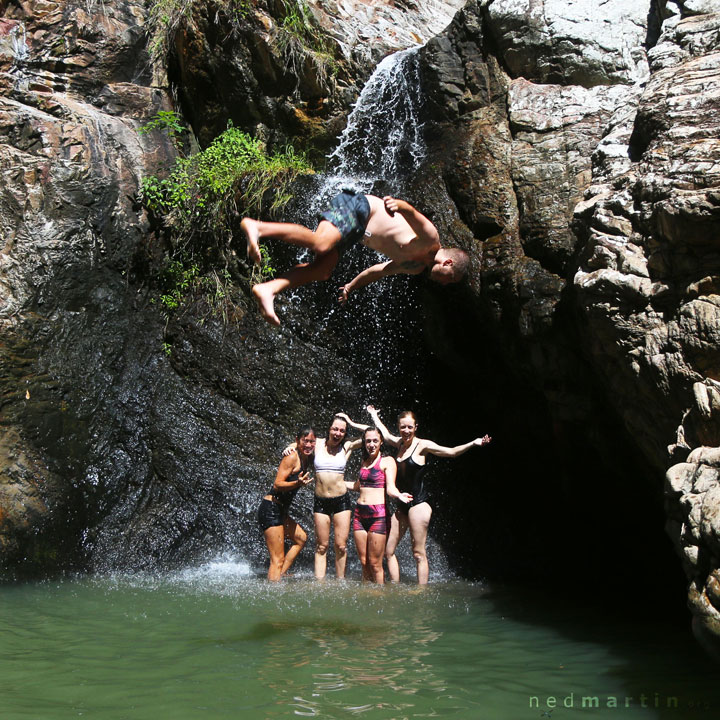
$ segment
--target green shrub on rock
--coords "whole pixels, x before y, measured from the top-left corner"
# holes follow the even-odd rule
[[[285,205],[291,196],[289,188],[292,182],[298,175],[312,173],[312,168],[303,155],[288,146],[283,151],[269,154],[265,151],[261,142],[229,124],[228,129],[215,139],[206,149],[187,157],[179,157],[167,177],[148,176],[142,180],[142,198],[146,207],[172,227],[174,236],[181,244],[199,234],[212,233],[217,237],[227,237],[231,230],[231,218],[240,215],[258,215],[265,212],[272,214]]]
[[[164,266],[156,279],[159,291],[159,301],[165,313],[178,309],[189,296],[201,293],[212,307],[223,306],[229,297],[228,251],[234,232],[239,231],[239,218],[245,215],[271,215],[284,206],[291,197],[290,185],[299,175],[313,173],[312,168],[303,155],[295,153],[292,147],[269,154],[260,141],[230,124],[206,149],[186,157],[180,156],[166,177],[150,176],[143,179],[141,189],[143,204],[159,220],[163,235],[169,242]],[[155,117],[140,130],[167,130],[179,135],[181,128],[176,116]],[[263,261],[253,274],[254,282],[272,275],[274,271],[267,251],[263,247]]]

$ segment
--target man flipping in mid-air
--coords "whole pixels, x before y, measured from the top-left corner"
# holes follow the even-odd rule
[[[242,219],[241,226],[246,236],[248,256],[257,264],[261,261],[259,240],[276,239],[311,250],[315,256],[312,262],[299,264],[286,273],[253,287],[253,293],[259,304],[262,315],[270,324],[281,325],[273,306],[275,297],[280,292],[313,282],[329,279],[342,253],[358,242],[384,254],[390,260],[369,267],[340,289],[339,302],[346,302],[350,293],[386,276],[396,274],[418,274],[428,267],[431,279],[442,284],[457,282],[464,275],[468,262],[467,253],[455,248],[441,248],[437,228],[408,202],[393,198],[359,194],[349,190],[345,190],[331,200],[329,209],[322,213],[317,229],[313,231],[302,225],[260,221],[249,218]]]

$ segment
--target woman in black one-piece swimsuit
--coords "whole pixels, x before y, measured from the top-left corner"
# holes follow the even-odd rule
[[[443,447],[434,442],[416,437],[417,423],[414,413],[405,410],[398,417],[398,436],[392,435],[380,420],[377,410],[372,406],[368,406],[367,410],[387,443],[398,448],[397,461],[397,488],[402,492],[406,492],[413,496],[412,502],[408,504],[398,502],[396,511],[391,520],[391,525],[386,547],[386,557],[390,579],[394,582],[398,582],[400,578],[399,566],[395,553],[398,544],[408,529],[410,530],[413,552],[417,568],[417,578],[419,585],[428,583],[429,570],[426,549],[427,535],[432,512],[424,482],[424,477],[427,455],[450,458],[458,457],[473,447],[485,445],[492,440],[488,435],[465,444],[453,447]]]

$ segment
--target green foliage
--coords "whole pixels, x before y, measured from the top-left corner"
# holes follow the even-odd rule
[[[180,135],[187,132],[187,128],[183,125],[179,115],[173,111],[158,111],[146,124],[140,127],[138,131],[142,134],[146,134],[156,130],[164,131],[173,142],[176,142]]]
[[[318,23],[304,0],[282,0],[284,14],[280,21],[276,40],[277,46],[284,58],[286,65],[295,75],[299,75],[306,59],[310,60],[315,68],[320,85],[327,86],[328,76],[337,73],[337,64],[332,53],[332,47],[326,35]]]
[[[203,301],[212,313],[220,313],[225,317],[231,304],[232,288],[232,279],[227,269],[222,270],[212,269],[203,274],[198,263],[185,253],[179,252],[174,259],[168,259],[157,280],[159,295],[150,301],[154,304],[159,304],[162,311],[168,319],[171,314],[191,301]],[[171,345],[165,341],[162,349],[167,355],[171,355]]]
[[[197,264],[187,259],[171,259],[162,273],[162,282],[163,292],[159,298],[161,303],[166,310],[174,310],[179,307],[190,290],[195,288],[199,281],[200,269]]]
[[[255,4],[252,0],[233,0],[228,3],[228,10],[229,8],[231,18],[237,22],[247,20],[250,16]]]
[[[284,30],[295,35],[311,44],[318,40],[316,26],[311,12],[303,0],[282,0],[285,15],[281,20],[281,25]],[[319,40],[322,41],[320,36]]]
[[[168,54],[171,47],[173,38],[182,21],[191,14],[192,7],[196,0],[147,0],[148,14],[147,25],[150,38],[149,50],[152,57],[164,60]],[[216,0],[215,4],[223,10],[233,25],[238,26],[247,22],[258,0]]]
[[[277,270],[272,265],[272,260],[265,245],[260,245],[261,261],[259,265],[254,265],[252,270],[251,283],[254,284],[260,283],[272,278]]]
[[[290,145],[281,152],[268,155],[259,141],[229,124],[228,129],[215,139],[208,148],[189,157],[177,159],[174,167],[166,178],[150,176],[142,180],[142,198],[146,207],[157,215],[163,216],[181,244],[202,233],[212,233],[217,237],[231,237],[231,218],[235,215],[257,215],[265,211],[272,213],[284,206],[290,198],[289,184],[300,174],[312,173],[312,169],[303,155],[297,154]]]
[[[167,55],[170,47],[172,38],[183,18],[189,16],[194,0],[147,0],[148,14],[147,25],[150,38],[149,51],[152,57],[164,59]]]
[[[274,216],[291,198],[291,185],[298,175],[314,172],[306,158],[289,146],[269,153],[261,142],[230,124],[205,150],[187,156],[180,153],[173,166],[164,173],[142,179],[141,196],[145,207],[159,220],[161,237],[167,241],[164,268],[155,274],[156,296],[153,301],[167,316],[200,299],[225,316],[232,311],[233,286],[227,268],[235,269],[230,247],[241,216]],[[329,50],[332,46],[303,0],[281,0],[282,6],[272,3],[278,15],[272,54],[282,55],[282,63],[297,74],[315,67],[321,85],[327,83],[328,71],[336,63]],[[150,51],[155,61],[166,62],[174,35],[191,13],[195,0],[147,0]],[[254,10],[259,0],[214,0],[215,17],[229,22],[231,31],[253,32],[248,24],[257,23]],[[140,133],[165,132],[179,151],[183,134],[187,131],[178,115],[170,111],[159,111],[140,129]],[[273,276],[275,269],[266,248],[261,246],[262,263],[252,269],[252,282],[261,282]],[[170,346],[164,349],[170,355]]]
[[[290,147],[281,152],[270,154],[266,152],[261,142],[229,124],[228,129],[215,139],[208,148],[188,157],[179,157],[166,177],[149,176],[142,181],[142,198],[145,205],[164,225],[165,235],[170,241],[165,264],[156,278],[157,294],[153,301],[168,316],[191,301],[202,300],[213,313],[221,313],[225,321],[234,310],[232,281],[228,268],[230,243],[241,216],[271,213],[283,206],[290,198],[290,184],[299,174],[312,172],[310,165]],[[253,270],[252,282],[262,282],[275,273],[267,248],[261,247],[262,263]],[[171,127],[178,119],[167,116],[159,121]]]

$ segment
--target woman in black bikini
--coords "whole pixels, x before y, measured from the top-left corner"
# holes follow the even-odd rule
[[[385,501],[386,494],[402,502],[412,502],[412,495],[399,492],[395,484],[396,470],[396,462],[391,456],[381,456],[382,438],[380,431],[373,427],[367,427],[362,435],[362,463],[354,489],[360,492],[353,521],[353,530],[356,547],[362,564],[363,580],[373,581],[379,584],[384,584],[383,556],[385,551],[388,523]]]
[[[296,436],[297,452],[283,456],[271,491],[262,499],[258,512],[258,518],[270,555],[270,563],[267,576],[269,581],[278,581],[288,570],[305,544],[307,537],[305,530],[293,519],[289,516],[289,508],[298,489],[312,481],[309,469],[313,461],[316,439],[314,429],[307,427],[300,430]],[[285,538],[292,542],[290,549],[285,553]]]
[[[425,467],[428,454],[448,458],[456,458],[474,447],[479,447],[490,442],[491,438],[487,435],[465,444],[451,447],[440,446],[432,441],[416,437],[417,423],[414,413],[405,410],[398,417],[398,436],[392,435],[380,419],[376,408],[369,405],[366,409],[381,432],[385,441],[398,448],[397,459],[397,485],[398,489],[411,494],[413,498],[410,503],[398,502],[396,512],[392,518],[386,548],[386,555],[390,579],[396,583],[400,578],[399,566],[395,553],[398,544],[409,527],[413,551],[417,569],[417,578],[419,585],[428,583],[429,570],[426,549],[427,534],[432,512],[424,482]]]

